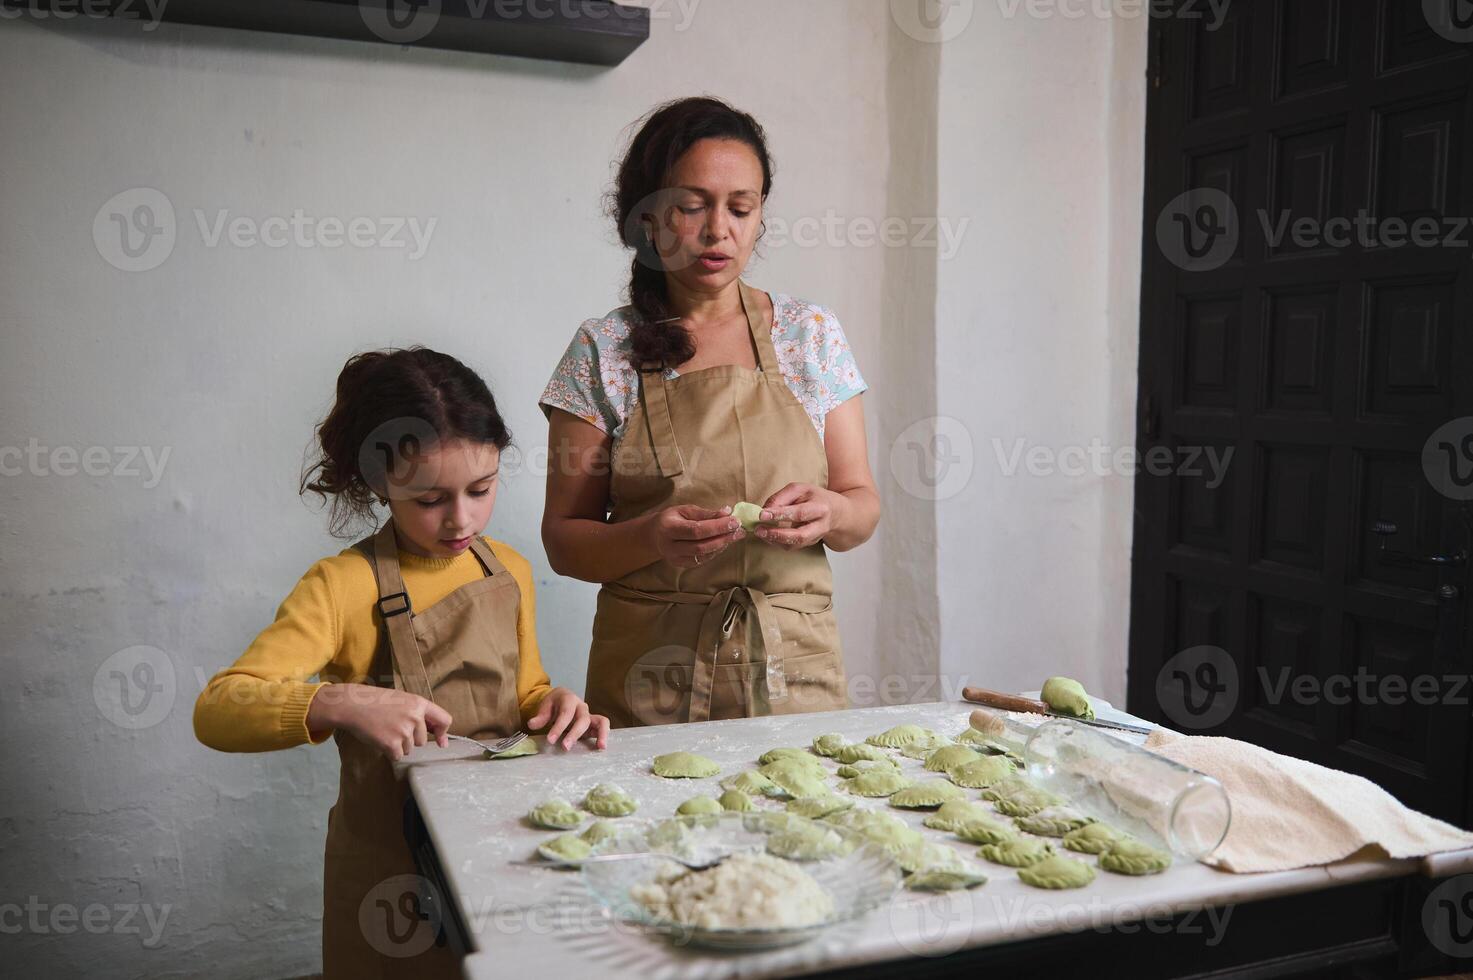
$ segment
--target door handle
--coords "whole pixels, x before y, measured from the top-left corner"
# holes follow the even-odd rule
[[[1371,526],[1371,531],[1381,537],[1381,543],[1377,554],[1380,559],[1390,564],[1415,567],[1424,566],[1461,568],[1467,564],[1468,553],[1465,549],[1450,555],[1417,555],[1387,548],[1387,538],[1398,533],[1398,527],[1394,522],[1378,521]]]

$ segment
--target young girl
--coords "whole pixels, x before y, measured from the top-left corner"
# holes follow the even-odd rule
[[[266,751],[335,738],[341,758],[340,794],[329,814],[324,883],[323,958],[326,978],[459,975],[445,947],[419,941],[413,950],[384,917],[377,898],[399,903],[401,889],[377,896],[395,876],[416,874],[401,825],[406,789],[390,763],[431,740],[446,746],[446,732],[490,739],[548,726],[547,741],[567,749],[584,737],[605,748],[609,723],[567,688],[552,688],[541,664],[535,635],[533,587],[529,562],[507,545],[481,536],[494,507],[500,454],[510,436],[483,379],[451,356],[420,348],[358,354],[339,374],[335,405],[318,429],[320,455],[303,476],[302,486],[332,501],[331,528],[338,535],[354,519],[373,519],[375,502],[387,506],[390,517],[376,533],[313,565],[236,664],[213,678],[197,702],[193,723],[200,742],[221,751]]]

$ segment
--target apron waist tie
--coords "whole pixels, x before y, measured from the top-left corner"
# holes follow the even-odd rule
[[[787,696],[782,650],[782,638],[772,608],[778,608],[803,613],[823,613],[832,607],[832,597],[802,593],[764,593],[751,587],[735,586],[713,593],[662,592],[651,593],[614,583],[604,583],[603,588],[622,598],[660,603],[706,606],[699,626],[692,680],[689,722],[709,720],[717,654],[722,640],[730,637],[739,616],[748,615],[752,619],[747,634],[751,662],[762,664],[765,669],[752,682],[752,716],[772,714],[772,702],[785,700]]]

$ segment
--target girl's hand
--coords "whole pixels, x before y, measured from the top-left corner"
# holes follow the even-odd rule
[[[572,744],[581,738],[591,737],[596,739],[596,747],[600,750],[606,748],[609,729],[609,719],[602,715],[590,714],[588,704],[567,688],[558,687],[553,689],[542,699],[537,710],[527,724],[529,731],[535,731],[551,723],[546,736],[549,747],[556,744],[561,736],[563,750],[570,749]]]
[[[759,527],[753,532],[757,538],[784,549],[794,551],[809,547],[823,540],[835,527],[838,512],[848,503],[843,496],[813,484],[791,483],[772,495],[764,503],[760,520],[767,522],[791,523],[790,527]]]
[[[651,526],[654,547],[664,561],[679,568],[691,568],[708,561],[745,535],[739,521],[733,517],[729,506],[717,511],[686,504],[666,508],[657,512]]]
[[[444,709],[420,696],[396,689],[362,684],[328,684],[317,691],[309,707],[306,723],[310,731],[344,729],[392,760],[399,760],[432,738],[441,748],[448,745],[447,734],[452,718]]]

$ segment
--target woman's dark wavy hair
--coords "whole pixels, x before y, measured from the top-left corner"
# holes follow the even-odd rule
[[[763,170],[762,199],[765,203],[772,185],[774,169],[763,130],[753,117],[716,98],[690,97],[661,104],[647,115],[624,155],[609,201],[609,213],[615,219],[622,243],[636,252],[632,261],[629,298],[636,314],[631,330],[633,364],[649,363],[680,364],[694,356],[694,340],[669,309],[666,277],[658,250],[645,236],[644,226],[635,210],[667,186],[668,177],[680,157],[701,139],[729,139],[745,143],[756,155]]]
[[[344,537],[357,522],[375,523],[374,503],[388,498],[374,445],[390,445],[403,452],[406,440],[413,440],[415,453],[430,448],[423,443],[461,439],[505,448],[511,443],[511,435],[483,378],[453,356],[418,346],[360,353],[348,360],[338,375],[334,405],[316,430],[316,455],[305,465],[298,492],[312,492],[330,503],[329,527],[333,536]]]

